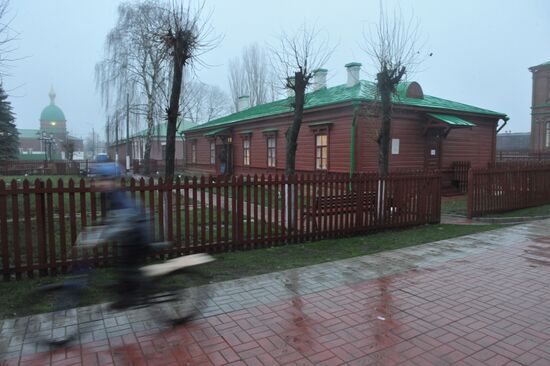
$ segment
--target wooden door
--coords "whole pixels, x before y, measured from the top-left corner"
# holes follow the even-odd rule
[[[425,169],[430,170],[436,170],[440,169],[441,165],[441,148],[442,130],[439,128],[431,128],[427,130],[425,141]]]
[[[233,156],[232,145],[231,140],[223,139],[221,144],[216,144],[216,168],[217,174],[222,175],[227,175],[233,173]]]

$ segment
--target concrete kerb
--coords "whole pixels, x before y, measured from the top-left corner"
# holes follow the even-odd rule
[[[534,216],[512,217],[475,217],[470,220],[473,222],[483,224],[510,224],[510,225],[542,220],[550,219],[550,215],[546,215],[542,216]],[[465,215],[453,214],[445,214],[441,216],[446,216],[454,218],[467,220],[467,217]]]

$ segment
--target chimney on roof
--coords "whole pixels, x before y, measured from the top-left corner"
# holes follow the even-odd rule
[[[360,71],[362,64],[357,62],[352,62],[345,65],[345,66],[347,70],[347,86],[350,87],[354,86],[359,83],[360,77]]]
[[[327,87],[326,83],[326,79],[328,71],[327,69],[320,68],[313,71],[313,91],[316,91]]]
[[[294,89],[291,88],[287,86],[287,96],[290,97],[294,97],[295,94]],[[295,77],[288,77],[287,80],[287,85],[295,86],[294,85],[295,81]]]
[[[245,110],[249,108],[250,108],[250,97],[247,95],[243,95],[238,98],[238,112]]]

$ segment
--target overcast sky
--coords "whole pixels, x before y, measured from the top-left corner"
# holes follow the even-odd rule
[[[503,1],[464,0],[460,1],[412,0],[390,2],[398,3],[406,16],[412,13],[419,19],[427,53],[434,53],[410,79],[418,81],[426,94],[470,104],[508,114],[511,118],[505,130],[530,131],[531,75],[527,68],[550,60],[550,4],[547,0]],[[48,92],[52,84],[57,94],[56,103],[65,113],[69,130],[73,135],[86,136],[92,128],[103,131],[105,122],[94,80],[94,66],[102,57],[105,37],[116,21],[116,9],[120,1],[111,0],[11,0],[12,26],[20,34],[15,55],[18,59],[10,70],[11,76],[3,81],[10,94],[19,128],[38,128],[41,110],[49,104]],[[213,11],[211,21],[216,33],[225,36],[220,46],[203,57],[204,62],[211,66],[199,68],[196,73],[202,81],[228,90],[227,63],[229,58],[239,55],[243,47],[252,43],[270,44],[283,29],[291,30],[303,22],[314,23],[328,32],[332,40],[339,46],[326,67],[329,71],[329,86],[346,83],[344,64],[353,61],[363,62],[362,78],[371,80],[374,70],[359,45],[364,27],[378,20],[378,1],[356,0],[323,1],[313,0],[206,0],[206,6]]]

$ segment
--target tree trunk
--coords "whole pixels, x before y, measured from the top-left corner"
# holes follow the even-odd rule
[[[391,126],[392,112],[391,97],[392,93],[388,88],[382,85],[378,88],[381,95],[382,118],[380,135],[379,138],[379,174],[382,176],[386,176],[389,171],[389,156],[390,142]]]
[[[289,176],[295,174],[295,158],[297,147],[297,140],[302,122],[305,99],[305,94],[306,82],[302,73],[303,72],[296,72],[295,75],[294,85],[295,93],[295,101],[293,122],[286,135],[287,145],[286,163],[285,172]]]
[[[183,69],[185,61],[181,55],[180,44],[178,41],[174,51],[173,62],[173,76],[169,107],[167,111],[168,115],[166,145],[166,161],[165,174],[166,182],[172,182],[175,170],[175,143],[177,124],[177,120],[179,113],[179,103],[181,91],[183,74]]]
[[[147,128],[146,141],[143,161],[143,165],[144,169],[143,171],[144,175],[150,175],[150,155],[151,151],[153,134],[154,130],[153,107],[154,103],[151,97],[148,99],[147,122]]]

